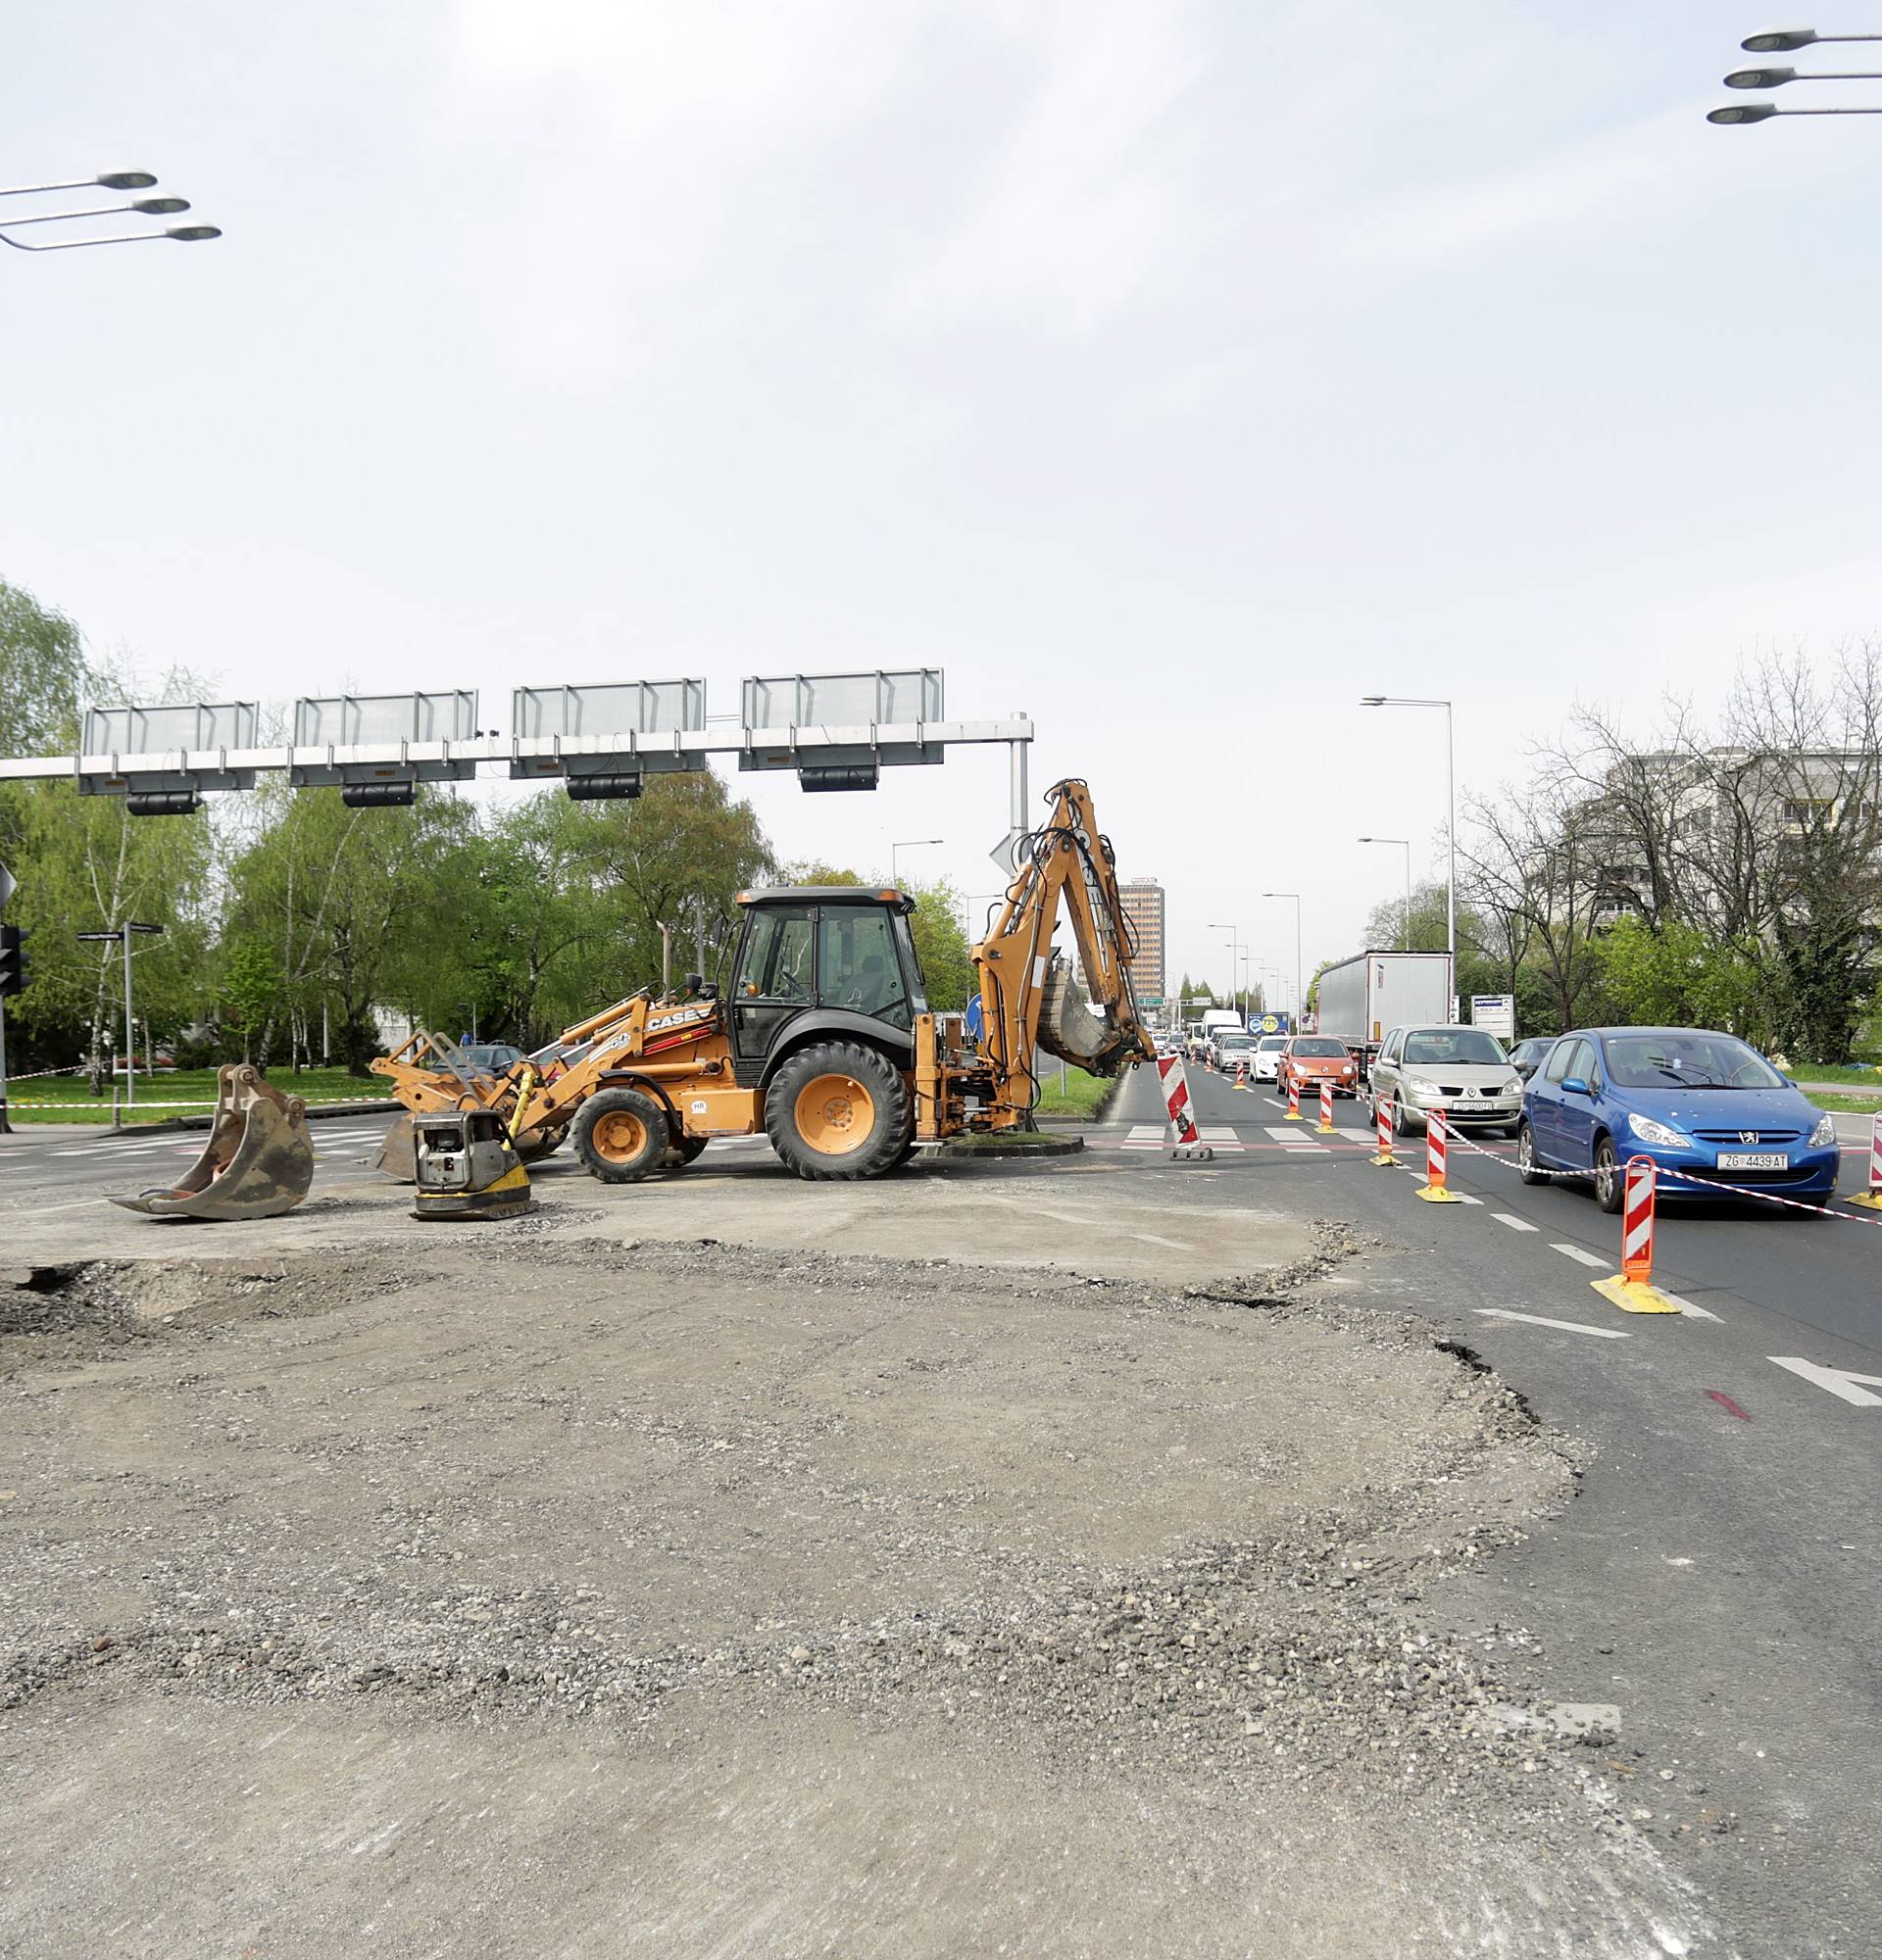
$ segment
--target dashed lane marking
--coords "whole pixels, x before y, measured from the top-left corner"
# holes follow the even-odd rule
[[[1193,1252],[1196,1249],[1192,1246],[1154,1234],[1146,1233],[1133,1233],[1128,1235],[1138,1241],[1185,1252]]]
[[[1500,1308],[1475,1308],[1479,1316],[1535,1325],[1607,1339],[1630,1339],[1628,1331],[1596,1327],[1584,1324]]]
[[[1610,1265],[1611,1261],[1571,1244],[1552,1242],[1551,1249],[1583,1264],[1591,1267],[1604,1268]]]
[[[1657,1288],[1662,1298],[1673,1304],[1685,1315],[1699,1319],[1723,1324],[1717,1314],[1662,1288]]]
[[[1492,1212],[1492,1217],[1515,1232],[1530,1233],[1538,1231],[1537,1226],[1513,1214],[1503,1212]]]

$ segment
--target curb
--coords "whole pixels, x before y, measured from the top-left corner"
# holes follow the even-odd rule
[[[64,1135],[73,1130],[101,1134],[108,1137],[120,1137],[134,1133],[146,1136],[186,1131],[203,1131],[213,1127],[213,1114],[179,1117],[149,1123],[135,1122],[116,1125],[100,1122],[72,1125],[56,1124],[14,1124],[11,1133],[18,1136],[42,1127]],[[308,1107],[305,1113],[309,1122],[334,1117],[362,1114],[397,1113],[397,1105],[393,1099],[382,1099],[327,1103]]]
[[[966,1160],[1068,1155],[1085,1150],[1085,1138],[1031,1134],[992,1137],[985,1141],[957,1139],[940,1144],[931,1154],[933,1160]]]

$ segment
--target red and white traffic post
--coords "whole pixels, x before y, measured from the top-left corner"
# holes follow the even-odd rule
[[[1458,1195],[1449,1191],[1447,1183],[1447,1162],[1448,1135],[1444,1112],[1434,1106],[1426,1114],[1426,1181],[1416,1195],[1425,1201],[1461,1203]]]
[[[1657,1175],[1655,1162],[1642,1154],[1629,1158],[1625,1167],[1622,1239],[1622,1279],[1625,1284],[1651,1287],[1653,1271]]]
[[[1318,1092],[1319,1109],[1318,1132],[1322,1134],[1334,1133],[1333,1110],[1333,1090],[1330,1081],[1323,1078],[1320,1083]]]
[[[1158,1056],[1157,1065],[1169,1127],[1173,1133],[1175,1148],[1185,1152],[1200,1146],[1202,1141],[1195,1119],[1184,1065],[1179,1056]]]
[[[1846,1202],[1866,1209],[1882,1210],[1882,1112],[1878,1112],[1873,1119],[1867,1187],[1862,1193],[1852,1196]]]
[[[1393,1151],[1394,1135],[1394,1106],[1390,1098],[1374,1097],[1374,1105],[1377,1145],[1377,1154],[1369,1161],[1378,1166],[1396,1166],[1398,1162]]]
[[[1301,1121],[1299,1082],[1298,1077],[1290,1076],[1287,1097],[1286,1120]]]

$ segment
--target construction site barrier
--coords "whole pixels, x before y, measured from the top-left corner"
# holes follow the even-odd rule
[[[1181,1059],[1175,1056],[1159,1056],[1157,1065],[1169,1124],[1180,1147],[1200,1144],[1200,1132],[1195,1122],[1185,1069]]]
[[[1426,1182],[1416,1193],[1420,1199],[1432,1202],[1461,1202],[1458,1195],[1449,1191],[1447,1181],[1447,1125],[1441,1108],[1434,1107],[1426,1112]]]
[[[1301,1121],[1299,1082],[1297,1077],[1290,1076],[1287,1093],[1286,1121]]]
[[[1395,1166],[1399,1163],[1393,1152],[1394,1134],[1394,1112],[1391,1099],[1375,1097],[1374,1102],[1377,1152],[1370,1161],[1376,1166]]]
[[[1333,1120],[1333,1090],[1330,1081],[1322,1079],[1318,1094],[1319,1109],[1318,1132],[1322,1134],[1333,1134],[1335,1128]]]
[[[1872,1123],[1867,1189],[1861,1193],[1854,1195],[1845,1201],[1869,1209],[1882,1210],[1882,1112],[1877,1112],[1872,1119]]]

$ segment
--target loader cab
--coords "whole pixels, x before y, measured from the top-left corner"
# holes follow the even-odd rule
[[[815,1033],[867,1040],[906,1067],[912,1065],[914,1018],[928,1010],[909,921],[915,901],[898,892],[855,887],[774,887],[739,895],[745,917],[728,1001],[736,1080],[752,1087],[766,1079],[773,1054]]]

